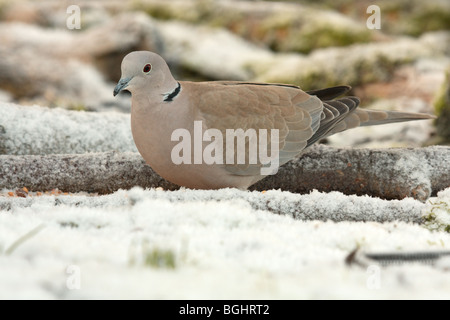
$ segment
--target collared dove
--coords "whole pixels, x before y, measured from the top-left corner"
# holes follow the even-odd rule
[[[160,176],[180,186],[198,189],[216,189],[230,187],[245,189],[265,177],[261,170],[270,166],[269,159],[280,166],[301,154],[307,148],[322,138],[351,128],[405,121],[435,118],[426,114],[358,109],[359,99],[355,97],[336,98],[350,90],[350,86],[340,86],[306,92],[293,85],[226,81],[198,82],[178,81],[174,79],[164,59],[155,53],[144,51],[134,51],[125,56],[121,66],[122,76],[114,90],[114,95],[125,89],[132,93],[131,125],[134,141],[142,157]],[[241,144],[232,136],[228,141],[228,131],[237,133],[240,128],[245,134]],[[260,157],[255,159],[253,151],[257,147]],[[264,159],[261,151],[266,150]]]

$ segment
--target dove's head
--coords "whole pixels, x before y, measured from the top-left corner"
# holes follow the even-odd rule
[[[163,93],[178,83],[173,78],[167,65],[164,59],[155,53],[147,51],[134,51],[125,56],[122,62],[121,69],[121,78],[116,86],[114,90],[114,97],[121,91],[125,89],[129,91],[133,94],[142,90],[145,92],[156,92],[160,91]]]

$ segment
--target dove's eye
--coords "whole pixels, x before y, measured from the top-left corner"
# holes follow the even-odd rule
[[[150,72],[152,68],[151,64],[146,64],[143,69],[144,74],[145,73],[149,73]]]

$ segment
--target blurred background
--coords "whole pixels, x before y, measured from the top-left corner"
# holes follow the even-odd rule
[[[422,121],[378,127],[359,128],[328,138],[326,143],[337,146],[386,147],[449,144],[450,138],[450,0],[399,0],[361,1],[341,0],[307,1],[170,0],[72,1],[50,0],[16,1],[0,0],[0,102],[63,108],[82,111],[107,111],[130,112],[131,98],[125,93],[113,99],[112,91],[120,76],[120,65],[123,57],[133,50],[147,50],[157,52],[167,60],[174,75],[178,80],[236,80],[295,84],[306,90],[344,84],[353,86],[352,94],[361,97],[363,107],[431,113],[439,117],[437,121]],[[376,5],[380,12],[368,10],[370,5]]]

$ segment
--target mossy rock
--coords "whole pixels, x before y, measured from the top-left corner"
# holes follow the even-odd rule
[[[338,47],[350,45],[356,43],[366,43],[372,40],[373,34],[371,31],[359,25],[351,25],[340,22],[336,23],[325,21],[319,21],[314,19],[310,19],[309,16],[314,16],[314,10],[309,15],[308,13],[300,17],[294,12],[290,13],[280,13],[266,19],[261,26],[262,34],[264,34],[264,41],[273,51],[308,53],[315,49],[330,47]]]
[[[428,229],[432,231],[445,232],[450,233],[450,202],[443,200],[434,202],[430,202],[431,206],[430,211],[426,212],[423,218],[423,225]]]
[[[450,30],[450,10],[440,10],[440,8],[434,7],[429,10],[419,11],[413,15],[412,15],[410,19],[409,28],[406,30],[408,34],[415,35],[415,36],[420,35],[425,32],[441,30]]]
[[[379,3],[382,15],[383,22],[382,29],[390,33],[399,34],[404,34],[414,36],[419,36],[424,33],[432,31],[443,30],[450,30],[450,3],[447,1],[436,0],[430,1],[390,1],[385,0]]]
[[[444,82],[436,95],[434,100],[434,104],[435,112],[438,117],[436,123],[437,134],[442,138],[444,143],[450,143],[450,69],[448,69],[446,73],[446,78]]]
[[[331,25],[324,24],[324,25],[317,26],[317,28],[306,30],[298,35],[293,43],[297,44],[299,46],[294,50],[297,51],[307,53],[316,48],[321,48],[337,46],[345,46],[357,43],[366,43],[371,41],[371,34],[369,30],[352,30],[344,28],[337,28]]]
[[[142,11],[156,19],[163,20],[177,20],[197,24],[208,24],[219,16],[224,13],[220,11],[217,5],[211,0],[197,0],[195,1],[176,2],[158,1],[134,1],[132,5],[133,9]]]
[[[367,19],[368,15],[366,12],[368,6],[374,4],[380,7],[382,23],[381,26],[381,31],[385,33],[396,34],[402,34],[414,36],[419,36],[424,33],[432,31],[443,30],[450,30],[450,2],[447,0],[429,0],[425,1],[419,0],[379,0],[375,3],[369,0],[364,0],[355,2],[354,0],[325,0],[321,1],[309,0],[300,0],[302,4],[313,7],[337,11],[362,22]],[[283,1],[294,2],[298,3],[298,0],[281,0]]]
[[[261,81],[267,82],[290,83],[298,85],[305,90],[315,89],[347,83],[357,86],[375,82],[385,81],[389,81],[396,69],[400,66],[411,62],[407,59],[399,59],[395,57],[391,57],[381,52],[373,53],[367,55],[368,52],[363,50],[359,51],[358,50],[348,54],[348,59],[343,62],[343,52],[335,53],[330,53],[328,61],[326,57],[317,58],[313,55],[299,63],[295,64],[288,70],[282,69],[283,71],[272,74],[267,78],[261,79]]]
[[[338,13],[312,8],[308,6],[296,5],[279,6],[266,11],[261,5],[256,3],[251,7],[234,7],[220,2],[208,0],[193,0],[184,2],[134,1],[133,9],[144,11],[155,19],[166,20],[177,20],[191,23],[223,28],[254,43],[267,46],[275,51],[307,53],[315,49],[336,46],[344,46],[356,43],[365,43],[373,40],[374,33],[366,28],[365,23],[357,23]]]
[[[6,0],[0,0],[0,20],[4,19],[3,18],[3,15],[5,10],[9,4]]]

